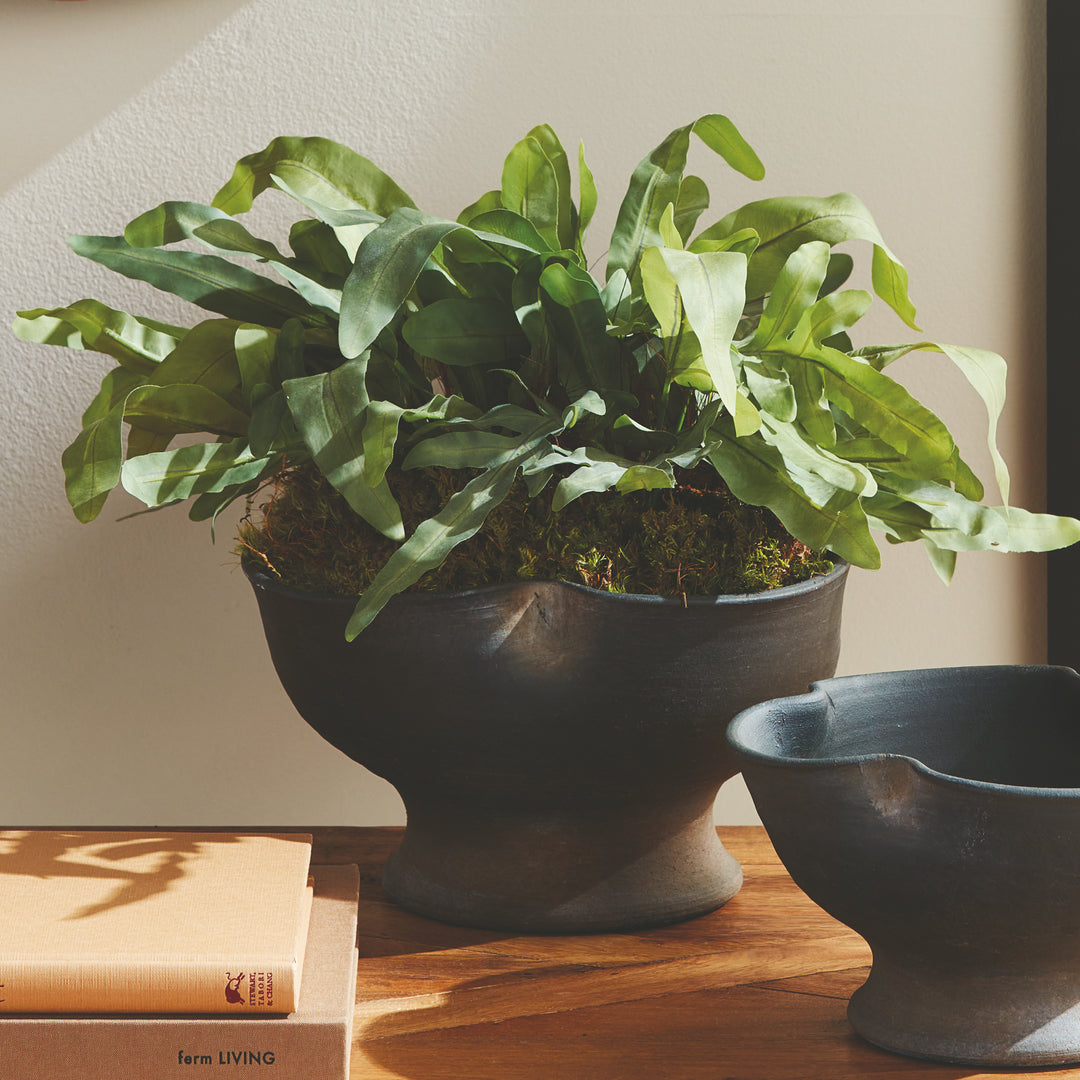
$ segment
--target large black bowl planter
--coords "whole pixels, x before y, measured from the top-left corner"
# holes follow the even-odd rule
[[[605,594],[565,583],[526,582],[454,594],[399,595],[352,644],[342,635],[354,601],[319,597],[281,587],[262,573],[250,571],[271,655],[282,684],[303,718],[338,749],[394,784],[406,805],[407,825],[402,844],[384,868],[384,888],[403,907],[450,923],[548,933],[613,930],[673,922],[717,908],[741,887],[741,867],[717,840],[711,809],[720,785],[738,770],[723,733],[736,711],[778,693],[794,693],[835,671],[846,564],[825,577],[757,595],[683,600]]]
[[[739,714],[728,730],[750,790],[778,853],[796,882],[822,907],[865,937],[874,952],[871,974],[849,1003],[850,1023],[869,1041],[902,1054],[956,1063],[1024,1068],[1080,1061],[1080,676],[1066,668],[1005,666],[910,671],[825,680],[801,696],[760,704]]]

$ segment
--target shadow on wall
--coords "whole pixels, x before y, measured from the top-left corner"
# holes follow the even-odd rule
[[[156,0],[84,0],[75,3],[58,0],[5,0],[0,22],[0,142],[6,151],[0,158],[0,191],[6,190],[153,80],[250,0],[187,0],[182,4],[163,4]]]
[[[78,526],[59,506],[5,588],[0,637],[5,700],[0,715],[4,752],[0,757],[0,823],[9,828],[74,824],[80,827],[233,824],[403,823],[400,799],[391,786],[336,751],[301,720],[281,688],[270,664],[252,593],[230,553],[232,521],[220,522],[217,546],[186,520],[182,509],[113,525],[114,507],[96,528]]]

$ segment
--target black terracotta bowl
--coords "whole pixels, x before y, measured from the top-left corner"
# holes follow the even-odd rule
[[[681,600],[608,594],[561,582],[526,582],[452,594],[399,595],[354,642],[343,639],[354,600],[320,597],[284,588],[263,574],[249,570],[274,666],[286,691],[304,719],[339,750],[391,782],[401,794],[409,818],[402,843],[386,865],[383,886],[404,907],[444,921],[498,929],[556,932],[616,930],[672,922],[713,910],[735,894],[741,883],[740,865],[719,843],[711,814],[717,789],[738,770],[725,738],[726,724],[742,707],[799,690],[835,671],[846,564],[824,577],[762,594]]]
[[[1080,678],[1070,668],[999,666],[893,672],[831,679],[815,683],[809,693],[752,706],[734,718],[727,733],[755,803],[779,856],[798,885],[828,912],[861,934],[873,949],[872,973],[848,1005],[851,1024],[867,1040],[896,1052],[940,1061],[1024,1068],[1080,1061]]]

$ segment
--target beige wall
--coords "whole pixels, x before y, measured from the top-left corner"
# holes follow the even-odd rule
[[[547,1],[245,0],[83,0],[0,0],[0,306],[5,324],[16,309],[90,296],[176,319],[168,300],[78,260],[63,244],[68,232],[116,233],[130,217],[166,198],[209,199],[239,158],[280,133],[322,134],[348,143],[386,167],[425,208],[451,214],[495,182],[508,147],[536,122],[551,121],[569,146],[583,138],[604,199],[592,235],[605,236],[633,165],[672,128],[711,110],[732,115],[767,164],[761,186],[732,176],[700,149],[694,161],[723,209],[766,194],[856,192],[868,203],[893,250],[906,264],[927,337],[999,350],[1010,360],[1012,383],[1000,439],[1012,464],[1015,501],[1038,510],[1042,499],[1043,4],[1029,0],[789,0]],[[79,527],[65,506],[58,459],[103,368],[93,358],[5,341],[0,346],[0,576],[0,823],[394,823],[402,814],[394,791],[329,748],[298,720],[269,668],[252,600],[230,554],[229,523],[220,525],[218,543],[175,511],[115,522],[134,506],[117,497],[95,527]],[[888,550],[881,572],[851,574],[841,671],[1043,660],[1044,564],[1036,557],[968,556],[948,590],[938,583],[919,549]],[[910,364],[917,391],[946,415],[971,459],[986,473],[981,405],[938,359]],[[747,797],[733,788],[720,798],[721,820],[753,820]],[[886,309],[872,318],[876,340],[908,340],[909,334]]]

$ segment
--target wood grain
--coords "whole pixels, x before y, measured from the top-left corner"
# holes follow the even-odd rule
[[[866,977],[871,954],[863,941],[808,900],[783,871],[762,828],[720,828],[721,839],[744,866],[743,890],[717,913],[649,932],[553,937],[499,933],[446,926],[405,912],[385,899],[379,886],[379,867],[401,834],[395,829],[315,829],[316,860],[359,862],[362,874],[357,991],[352,1067],[352,1080],[838,1080],[928,1077],[937,1080],[1006,1080],[1028,1074],[995,1072],[923,1063],[881,1051],[855,1036],[846,1018],[847,999]],[[1038,1074],[1080,1080],[1080,1068]]]

